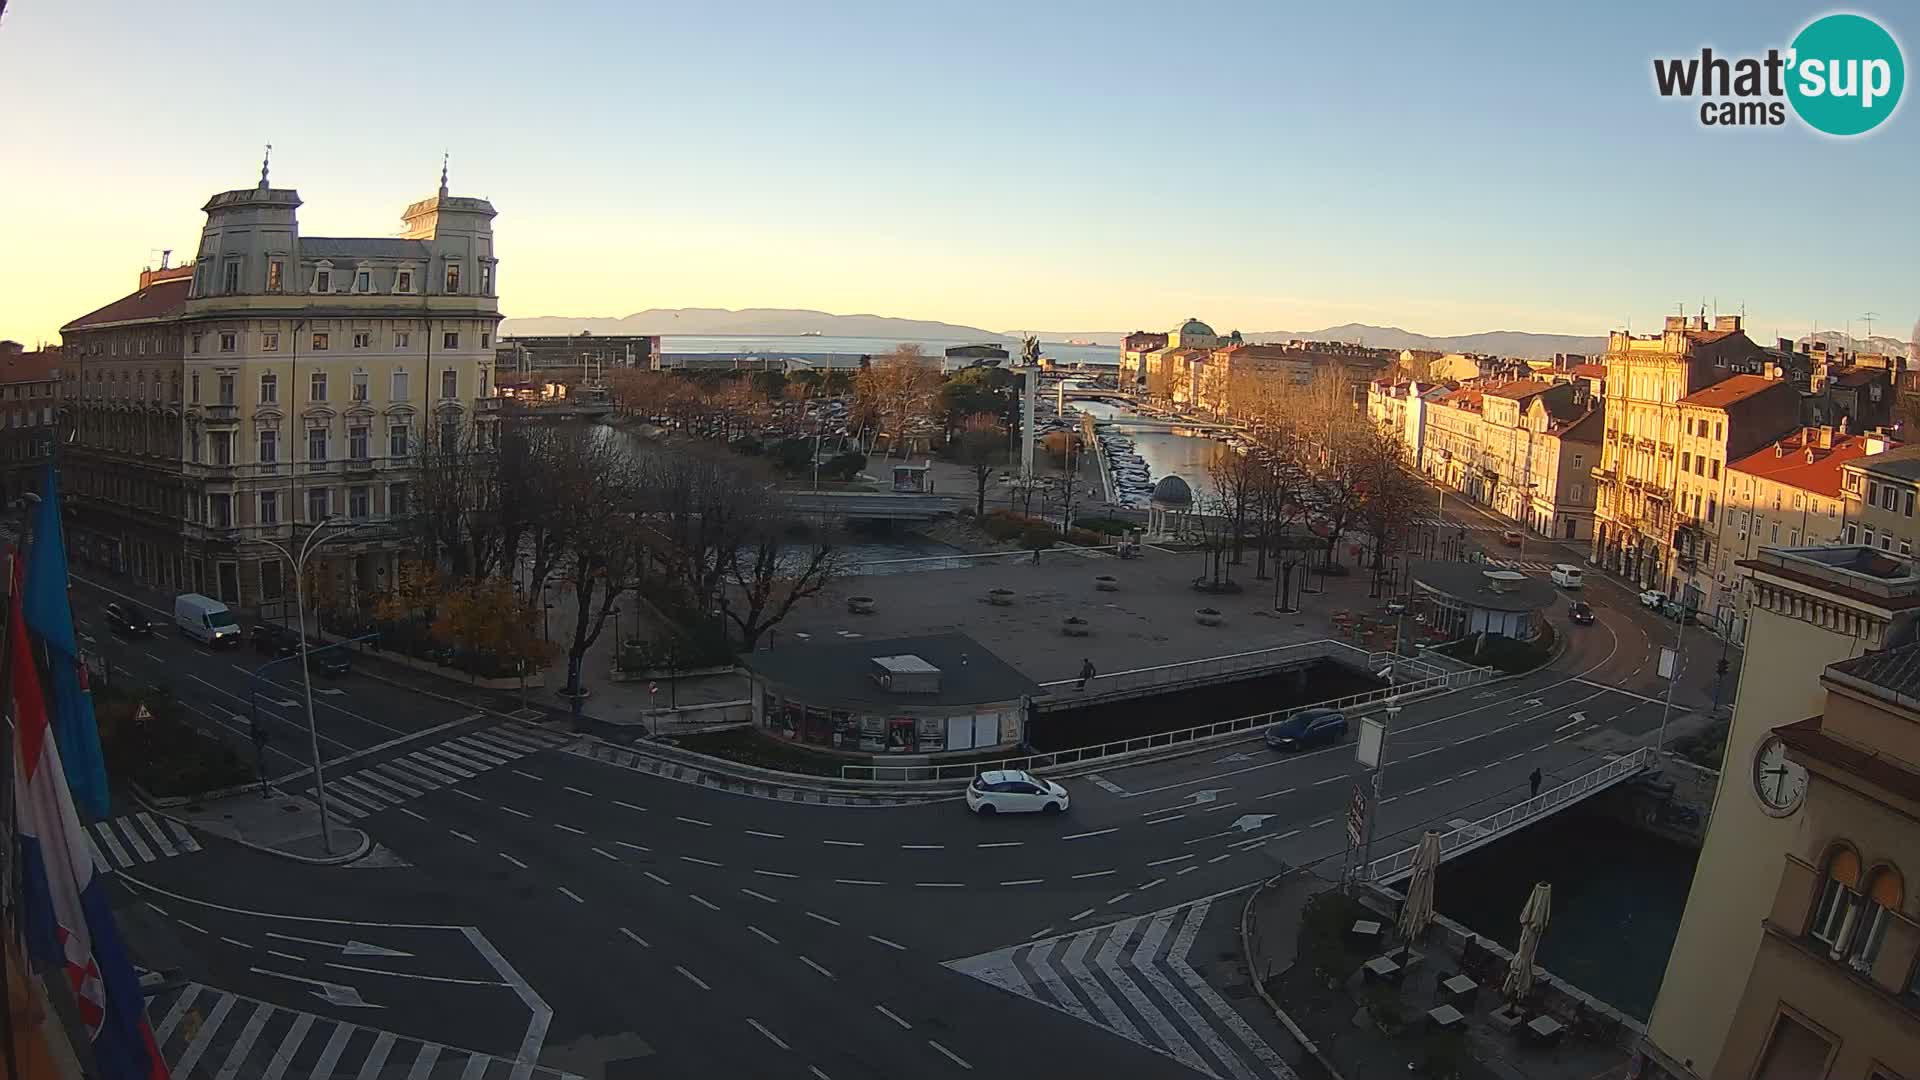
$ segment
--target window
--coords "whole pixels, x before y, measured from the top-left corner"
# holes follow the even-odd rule
[[[457,294],[460,290],[460,267],[456,264],[446,266],[446,294]]]
[[[1692,464],[1692,456],[1690,452],[1683,451],[1680,456],[1680,471],[1683,473],[1690,471]]]
[[[191,374],[190,383],[191,393],[190,404],[200,404],[200,381],[201,377],[199,372],[195,372]]]
[[[394,343],[395,350],[405,350],[410,348],[410,332],[404,331],[395,332]]]
[[[388,515],[392,517],[404,516],[408,513],[409,501],[409,486],[404,483],[395,483],[388,486]]]
[[[390,428],[389,437],[389,457],[402,460],[408,456],[410,436],[408,425],[396,424]]]
[[[1857,543],[1857,530],[1855,524],[1846,524],[1844,527],[1844,543],[1848,545],[1853,545]]]
[[[212,453],[212,463],[221,466],[229,466],[233,464],[233,432],[227,431],[216,431],[208,434]]]
[[[361,293],[371,291],[371,285],[370,272],[365,270],[358,270],[355,275],[353,287],[354,292]]]
[[[1714,437],[1717,441],[1723,439],[1723,422],[1717,420],[1714,425]]]
[[[1881,504],[1883,509],[1890,511],[1895,509],[1899,491],[1891,485],[1882,485],[1882,499]]]
[[[307,518],[309,522],[317,523],[327,518],[329,503],[329,491],[325,488],[308,488],[306,494],[306,505]]]
[[[411,270],[399,270],[396,277],[396,291],[402,293],[409,293],[413,291]]]
[[[1878,503],[1879,494],[1879,485],[1877,481],[1869,480],[1868,485],[1868,492],[1866,501],[1870,504]]]
[[[441,428],[441,453],[449,455],[457,454],[459,445],[459,429],[458,422],[454,420],[444,421]]]
[[[1891,549],[1892,534],[1888,533],[1883,533],[1880,538],[1879,548],[1884,551]]]
[[[357,520],[366,518],[370,516],[370,489],[365,486],[357,486],[349,489],[348,512],[350,517]]]
[[[360,331],[352,333],[352,347],[356,349],[367,349],[370,345],[370,340],[371,336],[370,332]]]
[[[258,463],[263,464],[277,464],[277,447],[278,431],[271,429],[266,429],[258,432]]]
[[[259,511],[258,515],[259,523],[265,525],[277,525],[279,520],[278,501],[278,492],[269,490],[259,493],[258,500]],[[263,564],[263,576],[267,565]]]
[[[282,260],[275,259],[268,262],[267,267],[267,282],[266,286],[268,292],[281,292],[282,286],[284,264]]]
[[[489,332],[481,332],[479,345],[481,349],[486,349],[490,347],[491,335]]]
[[[277,373],[268,372],[261,375],[259,381],[259,404],[277,404]]]
[[[324,332],[317,332],[312,335],[311,347],[315,351],[327,351],[329,348],[330,338],[328,333]]]
[[[458,376],[456,370],[451,368],[443,370],[441,382],[440,397],[444,400],[450,400],[458,398]]]
[[[235,352],[237,347],[237,333],[229,331],[219,333],[219,347],[221,352],[226,353]]]
[[[1792,529],[1790,532],[1789,546],[1799,546],[1799,533],[1798,529]]]
[[[228,528],[232,526],[232,495],[223,493],[208,495],[208,521],[211,526],[217,528]]]
[[[1717,500],[1712,497],[1708,497],[1706,504],[1706,519],[1709,524],[1714,524],[1717,508]]]
[[[351,377],[351,400],[355,402],[365,402],[369,401],[368,374],[363,371],[355,371]]]
[[[261,336],[261,351],[266,352],[279,352],[279,334],[275,332],[263,332]]]
[[[235,405],[235,386],[236,376],[231,373],[219,373],[218,378],[218,405]]]
[[[196,332],[190,335],[190,351],[195,354],[200,354],[203,350],[203,343],[204,333]]]
[[[1904,557],[1911,556],[1912,552],[1912,541],[1911,537],[1903,537],[1900,544],[1900,554]]]
[[[1909,489],[1904,492],[1904,516],[1910,518],[1914,516],[1915,502],[1916,495],[1914,490]]]
[[[1827,1075],[1830,1044],[1810,1028],[1784,1012],[1777,1015],[1754,1080],[1788,1080]]]
[[[1864,546],[1873,547],[1875,542],[1875,536],[1874,531],[1871,527],[1863,528],[1862,535],[1862,542]]]
[[[457,350],[459,347],[459,335],[458,331],[448,331],[443,334],[443,349],[450,350]]]
[[[313,372],[310,377],[310,402],[325,402],[327,398],[327,377],[325,372]]]
[[[1716,481],[1720,479],[1720,463],[1717,459],[1710,462],[1710,469],[1709,478]]]
[[[316,272],[315,285],[315,291],[321,293],[331,293],[331,271],[323,269]]]
[[[493,290],[493,264],[483,262],[480,267],[480,294],[484,296],[491,295]]]
[[[1773,522],[1770,528],[1770,543],[1777,543],[1779,538],[1779,529],[1778,522]]]
[[[349,429],[349,458],[355,461],[366,461],[369,457],[369,429],[364,426],[356,426]]]
[[[236,260],[230,260],[224,265],[223,292],[227,294],[237,294],[240,290],[241,264]]]
[[[409,400],[410,390],[408,372],[404,369],[397,369],[392,374],[390,399],[395,402],[403,402]]]
[[[328,454],[328,432],[324,429],[309,430],[308,453],[308,460],[314,462],[326,462]]]

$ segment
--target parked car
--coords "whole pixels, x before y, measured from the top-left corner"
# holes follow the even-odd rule
[[[1306,749],[1317,745],[1338,743],[1346,734],[1348,725],[1345,715],[1339,710],[1324,708],[1310,708],[1269,726],[1265,731],[1264,740],[1269,748],[1288,751]]]
[[[1639,601],[1647,608],[1656,612],[1661,611],[1668,602],[1667,594],[1659,590],[1650,589],[1640,592]]]
[[[1501,542],[1504,546],[1516,548],[1521,547],[1523,542],[1523,534],[1518,530],[1508,529],[1501,532]]]
[[[1590,604],[1583,600],[1572,602],[1570,609],[1570,620],[1577,625],[1592,625],[1595,621],[1594,613]]]
[[[1020,770],[998,770],[979,774],[967,787],[966,800],[968,809],[979,815],[1031,812],[1060,813],[1069,809],[1070,797],[1065,788],[1058,784]]]
[[[1553,566],[1549,575],[1552,582],[1556,585],[1569,589],[1580,589],[1583,584],[1583,575],[1581,569],[1573,564],[1560,563]]]
[[[259,623],[252,626],[250,635],[256,652],[278,659],[294,657],[298,654],[301,642],[301,635],[292,628],[270,623]],[[351,652],[342,646],[329,647],[325,642],[308,639],[308,663],[311,669],[330,676],[344,675],[351,670]]]
[[[109,603],[104,610],[104,618],[112,632],[127,637],[151,637],[153,633],[152,623],[143,611],[134,606],[118,603]]]
[[[176,596],[174,608],[174,624],[180,632],[206,645],[223,648],[239,646],[242,630],[226,604],[200,594],[188,593]]]
[[[1667,601],[1659,609],[1661,615],[1672,621],[1690,624],[1694,622],[1696,610],[1672,601]]]

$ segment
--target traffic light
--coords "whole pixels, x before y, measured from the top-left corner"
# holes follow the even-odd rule
[[[1728,672],[1730,667],[1729,662],[1726,657],[1722,657],[1716,662],[1715,673],[1717,677],[1724,677]]]

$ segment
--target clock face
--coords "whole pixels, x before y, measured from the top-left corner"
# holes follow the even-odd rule
[[[1754,763],[1754,785],[1761,802],[1768,812],[1781,817],[1798,809],[1806,794],[1807,774],[1805,768],[1788,758],[1786,744],[1777,736],[1772,736],[1763,742],[1756,755]]]

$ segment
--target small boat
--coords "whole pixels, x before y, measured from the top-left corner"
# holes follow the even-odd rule
[[[799,336],[804,337],[822,337],[824,332],[816,330],[802,332]]]

